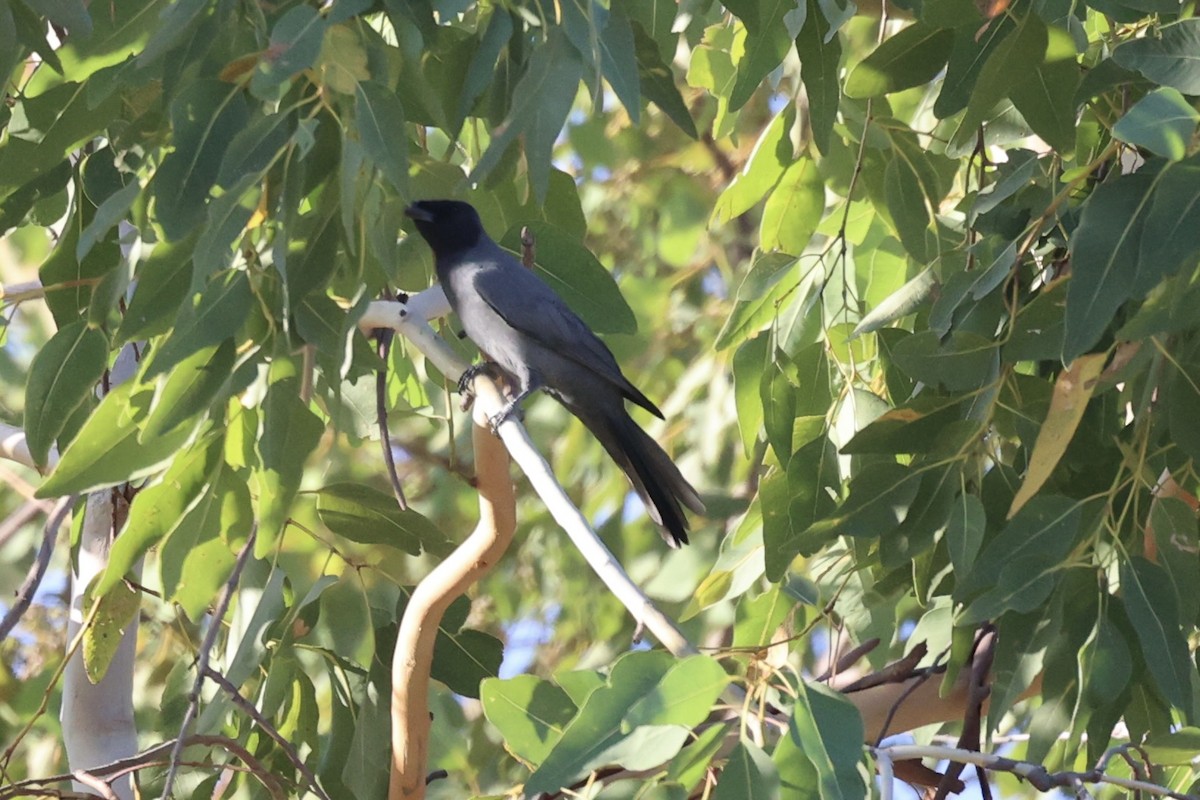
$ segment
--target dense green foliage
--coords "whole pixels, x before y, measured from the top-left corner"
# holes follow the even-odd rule
[[[853,708],[810,678],[824,669],[831,642],[884,641],[867,659],[877,667],[922,641],[955,672],[981,623],[999,630],[988,730],[1028,732],[1016,755],[1067,767],[1093,763],[1114,743],[1147,742],[1155,780],[1184,791],[1197,779],[1189,730],[1200,714],[1196,657],[1200,572],[1195,495],[1200,488],[1200,112],[1200,23],[1191,0],[909,0],[867,13],[846,0],[688,0],[213,2],[206,0],[0,0],[0,75],[8,76],[0,120],[0,276],[11,282],[36,263],[51,320],[27,302],[5,314],[0,417],[23,428],[36,461],[63,453],[37,491],[43,497],[139,485],[97,592],[121,606],[122,577],[145,557],[138,726],[147,744],[177,735],[191,682],[198,625],[256,522],[256,559],[242,578],[236,634],[220,640],[217,665],[297,747],[333,797],[378,797],[387,772],[387,662],[407,590],[474,524],[468,436],[449,381],[398,338],[383,362],[355,324],[369,299],[430,285],[430,256],[402,215],[410,200],[457,195],[477,205],[492,236],[519,251],[522,225],[535,232],[539,270],[607,340],[629,375],[668,415],[653,431],[707,500],[688,549],[666,554],[619,472],[584,430],[548,399],[530,401],[526,425],[621,562],[711,655],[628,652],[636,623],[597,582],[520,479],[518,542],[495,573],[447,616],[437,658],[431,767],[449,771],[429,792],[445,799],[560,789],[607,765],[661,771],[584,796],[678,799],[699,795],[709,767],[725,768],[710,798],[859,798],[872,785]],[[52,617],[38,616],[1,651],[0,740],[8,746],[56,687],[41,670],[61,659]],[[789,716],[789,727],[717,755],[728,721],[694,737],[729,674]],[[214,702],[198,724],[240,740],[289,784],[300,775],[237,709]],[[396,509],[375,441],[376,372],[382,369],[409,512]],[[60,736],[54,715],[39,716],[4,769],[15,780],[62,767],[40,745]],[[31,527],[4,545],[0,584],[15,588],[33,551]],[[136,375],[95,400],[117,351],[136,343]],[[498,680],[503,640],[531,674]],[[206,797],[217,776],[197,768],[187,790]],[[237,776],[245,796],[264,791],[251,775]],[[1034,700],[1013,703],[1044,672]]]

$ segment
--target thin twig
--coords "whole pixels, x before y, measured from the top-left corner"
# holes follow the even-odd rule
[[[288,759],[302,776],[314,794],[325,800],[331,800],[320,785],[317,777],[299,756],[294,747],[262,714],[255,705],[241,695],[237,687],[224,676],[206,665],[203,669],[203,675],[224,690],[235,706],[248,716],[261,730],[281,748]]]
[[[972,750],[929,745],[896,745],[872,749],[873,753],[882,753],[893,760],[929,758],[979,766],[995,771],[1009,772],[1028,781],[1034,788],[1044,792],[1056,788],[1072,789],[1077,781],[1088,784],[1107,784],[1133,791],[1141,791],[1157,796],[1174,798],[1174,800],[1200,800],[1200,796],[1177,792],[1145,781],[1127,779],[1106,774],[1100,770],[1091,770],[1084,772],[1067,771],[1051,773],[1042,765],[1019,761],[996,755]]]
[[[177,740],[171,739],[148,748],[134,755],[89,769],[85,774],[98,778],[106,777],[111,780],[151,766],[160,766],[168,762],[161,760],[177,745]],[[273,797],[286,797],[280,780],[241,745],[228,737],[213,735],[191,735],[184,742],[185,746],[198,745],[209,745],[223,748],[247,765],[255,776],[266,785]],[[79,779],[75,773],[61,773],[45,777],[25,779],[0,788],[0,800],[39,794],[66,797],[78,797],[93,796],[57,790],[41,790],[37,787]]]
[[[0,523],[0,546],[2,546],[23,527],[39,515],[53,513],[53,504],[47,501],[37,500],[27,500]]]
[[[107,782],[96,776],[82,769],[73,770],[72,776],[74,780],[96,791],[105,800],[120,800]]]
[[[377,352],[383,364],[376,374],[376,411],[382,454],[387,474],[396,500],[401,510],[408,510],[407,500],[397,472],[388,423],[387,392],[387,362],[394,334],[391,330],[380,329],[376,332],[377,344]]]
[[[40,548],[23,583],[16,594],[16,598],[0,623],[0,641],[4,641],[28,608],[48,568],[58,530],[77,499],[77,495],[70,495],[59,500],[46,523]]]
[[[257,521],[252,528],[250,534],[238,555],[232,571],[224,586],[211,616],[210,626],[202,641],[197,663],[197,673],[177,740],[170,756],[169,765],[162,793],[163,798],[171,798],[179,761],[187,738],[187,731],[196,715],[210,655],[213,646],[243,569],[253,551],[256,539]]]

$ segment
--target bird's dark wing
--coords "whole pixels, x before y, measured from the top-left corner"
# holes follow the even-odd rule
[[[506,253],[502,257],[474,275],[474,288],[482,299],[513,328],[527,335],[543,346],[570,359],[616,386],[625,397],[662,419],[662,412],[625,378],[610,350],[548,285]]]

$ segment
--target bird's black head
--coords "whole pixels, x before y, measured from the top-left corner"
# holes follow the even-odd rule
[[[473,247],[485,234],[479,215],[469,203],[455,200],[424,200],[413,203],[404,212],[415,221],[416,228],[437,256],[445,256]]]

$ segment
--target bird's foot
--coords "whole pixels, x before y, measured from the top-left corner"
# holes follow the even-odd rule
[[[481,362],[468,367],[462,374],[457,383],[457,390],[462,395],[461,408],[464,412],[471,407],[475,396],[473,382],[478,375],[486,374],[494,377],[493,365],[489,362]]]
[[[489,418],[489,426],[494,434],[499,435],[499,429],[500,425],[509,419],[514,417],[519,421],[523,420],[523,412],[519,405],[522,396],[507,403],[501,411]]]

